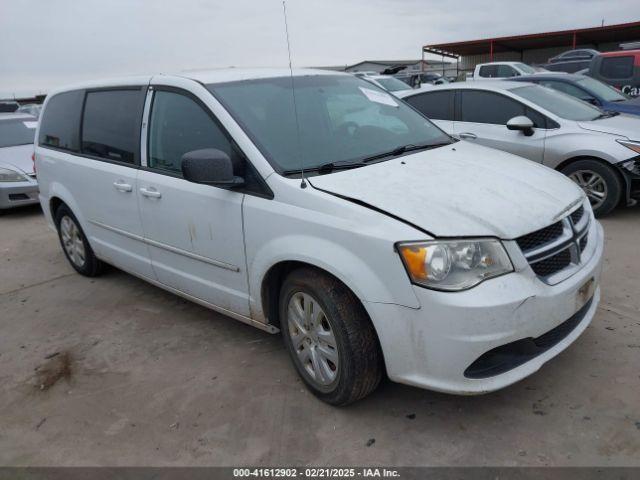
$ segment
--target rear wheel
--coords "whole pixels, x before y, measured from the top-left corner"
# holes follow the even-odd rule
[[[322,400],[333,405],[346,405],[364,397],[377,388],[382,376],[382,356],[375,331],[364,309],[352,292],[336,279],[317,270],[305,268],[293,271],[286,279],[281,289],[279,309],[283,338],[298,373],[309,390]]]
[[[611,212],[619,203],[623,189],[622,181],[618,175],[612,167],[596,160],[585,159],[574,162],[563,169],[562,172],[575,182],[584,191],[590,202],[596,216],[604,216]]]
[[[66,256],[72,267],[80,274],[91,277],[99,275],[103,269],[103,264],[95,255],[89,243],[76,218],[71,211],[66,205],[61,205],[57,210],[55,216],[55,220],[61,245]]]

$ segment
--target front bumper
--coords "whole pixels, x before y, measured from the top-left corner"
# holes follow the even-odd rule
[[[503,388],[530,375],[576,340],[591,322],[600,299],[600,279],[604,238],[602,228],[598,222],[592,221],[589,234],[589,247],[581,268],[569,278],[555,285],[548,285],[539,280],[527,265],[517,266],[514,273],[489,280],[470,290],[459,292],[441,292],[414,287],[422,308],[414,309],[391,304],[367,303],[366,307],[376,327],[385,359],[388,375],[394,381],[439,391],[460,394],[480,394]],[[525,339],[548,339],[554,329],[561,330],[560,326],[572,318],[578,311],[580,318],[545,350],[505,371],[483,378],[471,378],[464,373],[481,357],[494,349]],[[586,299],[584,286],[592,280],[593,284]]]
[[[616,165],[624,180],[625,188],[625,199],[628,207],[635,205],[640,198],[640,156],[634,158],[623,161]],[[636,168],[632,171],[621,165],[635,160]]]
[[[8,209],[28,205],[39,203],[38,192],[38,185],[36,180],[31,178],[27,181],[17,182],[0,182],[0,209]]]

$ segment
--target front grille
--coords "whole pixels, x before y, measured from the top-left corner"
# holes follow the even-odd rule
[[[568,247],[557,254],[533,264],[531,266],[533,270],[538,276],[547,277],[569,266],[571,262],[571,254]]]
[[[518,244],[523,251],[528,251],[549,243],[555,240],[561,236],[563,232],[563,225],[561,221],[544,228],[520,237],[516,240]]]
[[[587,245],[588,239],[589,219],[586,215],[584,205],[579,208],[558,222],[520,237],[516,241],[535,274],[548,284],[562,280],[558,276],[549,278],[568,268],[579,264],[581,256]]]
[[[581,220],[584,213],[584,207],[580,206],[577,210],[570,214],[571,220],[572,220],[574,225],[577,225],[580,221]]]
[[[588,235],[585,235],[580,241],[580,251],[583,252],[586,248],[588,241]]]

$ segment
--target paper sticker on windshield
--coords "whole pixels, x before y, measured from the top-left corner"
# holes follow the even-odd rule
[[[390,95],[384,92],[374,90],[362,87],[358,87],[362,92],[370,101],[378,103],[395,107],[398,107],[398,105]]]
[[[22,123],[28,128],[33,129],[35,129],[37,126],[37,122],[33,121],[26,121]]]

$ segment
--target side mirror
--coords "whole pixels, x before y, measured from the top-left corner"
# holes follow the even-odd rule
[[[528,117],[524,116],[516,116],[508,121],[506,125],[507,129],[511,130],[522,131],[525,136],[529,136],[533,135],[534,131],[534,125],[532,121]]]
[[[183,177],[190,182],[215,186],[223,188],[234,188],[244,185],[244,179],[240,177],[234,176],[232,161],[226,153],[216,149],[209,148],[187,152],[182,156],[181,165]]]

